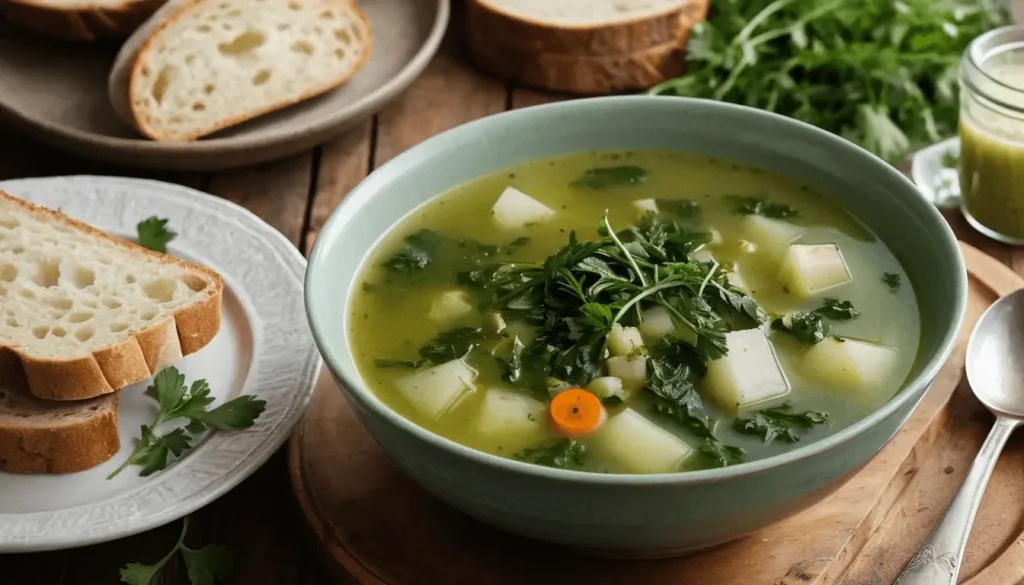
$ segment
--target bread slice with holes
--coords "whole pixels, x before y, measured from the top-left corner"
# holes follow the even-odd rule
[[[366,63],[371,51],[371,32],[368,19],[352,0],[193,0],[183,3],[154,29],[139,49],[132,65],[128,86],[129,101],[134,124],[145,135],[158,141],[189,141],[326,92],[346,82]]]
[[[114,393],[87,400],[64,402],[40,400],[27,392],[21,367],[13,353],[0,347],[0,471],[22,473],[48,473],[61,474],[85,470],[105,462],[116,454],[120,447],[117,411],[118,395]]]
[[[48,400],[79,400],[107,394],[151,377],[154,373],[207,345],[220,329],[223,279],[210,269],[154,252],[108,235],[56,212],[37,206],[0,192],[0,348],[12,352],[22,364],[31,394]]]
[[[0,3],[0,15],[9,22],[45,35],[68,41],[92,41],[103,38],[123,38],[129,35],[158,9],[167,0],[8,0]]]

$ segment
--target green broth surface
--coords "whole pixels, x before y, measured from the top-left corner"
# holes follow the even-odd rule
[[[785,400],[797,410],[826,411],[831,423],[803,431],[799,443],[777,440],[766,443],[761,436],[740,433],[732,427],[735,415],[724,412],[700,389],[709,416],[719,420],[714,433],[722,443],[744,448],[747,461],[775,455],[834,433],[869,414],[893,396],[902,385],[916,357],[920,334],[919,315],[913,288],[895,257],[866,227],[829,198],[791,180],[759,169],[691,154],[660,151],[583,152],[524,163],[468,182],[427,202],[402,219],[380,242],[363,266],[351,301],[349,339],[359,370],[371,390],[393,410],[424,428],[475,449],[506,457],[560,439],[549,425],[528,436],[481,436],[473,426],[487,387],[507,387],[499,361],[472,353],[467,362],[478,371],[475,388],[439,418],[422,417],[395,389],[395,381],[410,374],[410,368],[378,367],[376,359],[416,359],[420,346],[452,326],[481,327],[483,316],[478,310],[453,323],[438,324],[427,318],[434,300],[443,292],[460,288],[458,274],[478,266],[479,250],[465,239],[501,247],[526,236],[528,243],[501,251],[488,260],[541,262],[567,242],[571,231],[581,240],[594,240],[605,212],[616,231],[637,223],[638,213],[632,202],[639,199],[690,200],[700,207],[699,230],[719,232],[721,241],[707,245],[717,261],[731,263],[747,284],[751,296],[770,315],[819,307],[823,296],[850,301],[861,313],[857,319],[831,323],[832,334],[895,348],[895,359],[882,384],[866,390],[840,390],[812,382],[801,373],[800,362],[809,345],[782,331],[769,336],[792,390]],[[799,210],[799,217],[782,220],[802,228],[799,244],[837,244],[846,261],[853,281],[804,302],[778,281],[781,259],[769,250],[745,251],[744,217],[729,196],[760,196]],[[491,209],[499,195],[510,185],[557,211],[553,218],[515,231],[500,230],[493,221]],[[426,228],[445,236],[446,242],[427,268],[412,274],[396,273],[384,264],[404,246],[405,238]],[[589,168],[634,165],[647,171],[644,182],[596,190],[572,186]],[[687,430],[652,413],[649,392],[633,392],[625,404],[697,449],[702,441]],[[598,450],[588,448],[584,470],[615,473],[623,471]],[[679,471],[715,466],[704,456],[686,458]],[[902,285],[892,290],[882,279],[884,274],[896,275]],[[622,406],[608,406],[611,416]],[[589,438],[578,439],[586,447]]]

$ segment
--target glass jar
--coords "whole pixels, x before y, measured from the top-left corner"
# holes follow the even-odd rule
[[[975,228],[992,238],[1011,244],[1024,245],[1024,26],[1010,26],[993,30],[972,41],[966,49],[960,68],[961,103],[960,107],[959,130],[961,144],[960,181],[964,215]]]

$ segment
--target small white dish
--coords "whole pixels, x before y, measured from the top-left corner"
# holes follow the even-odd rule
[[[128,457],[140,434],[140,425],[152,423],[158,411],[156,402],[143,394],[148,382],[122,389],[119,402],[121,450],[114,458],[93,469],[69,475],[23,475],[0,472],[0,553],[42,551],[87,545],[128,536],[174,521],[220,497],[260,467],[285,441],[309,404],[322,363],[309,331],[304,311],[302,290],[305,261],[296,248],[274,229],[238,205],[185,187],[149,180],[82,176],[2,181],[1,190],[35,203],[56,209],[116,236],[133,239],[137,222],[153,215],[169,219],[168,226],[178,234],[168,247],[171,254],[210,266],[224,277],[223,320],[220,332],[207,347],[176,364],[189,382],[205,377],[218,404],[245,393],[267,400],[266,409],[252,428],[239,432],[211,432],[177,463],[149,477],[139,477],[139,466],[130,466],[110,481],[105,478]]]
[[[935,144],[918,151],[913,155],[911,165],[911,178],[925,197],[939,208],[948,209],[959,208],[962,203],[957,162],[960,155],[960,138],[954,137]]]

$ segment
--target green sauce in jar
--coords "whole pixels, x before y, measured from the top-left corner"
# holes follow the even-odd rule
[[[1024,27],[1014,26],[994,30],[978,38],[968,47],[961,66],[960,154],[960,180],[965,214],[974,227],[989,236],[1007,243],[1024,244]]]

